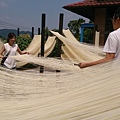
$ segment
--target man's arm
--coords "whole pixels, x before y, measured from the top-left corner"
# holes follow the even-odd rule
[[[105,58],[101,59],[97,61],[91,62],[85,62],[79,63],[79,67],[82,68],[83,68],[95,65],[107,62],[113,60],[115,57],[115,53],[106,53],[106,54]]]

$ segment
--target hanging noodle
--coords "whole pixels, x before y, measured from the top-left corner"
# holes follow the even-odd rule
[[[120,120],[120,75],[119,73],[120,69],[119,65],[120,61],[114,60],[114,61],[89,67],[81,70],[78,66],[74,66],[72,62],[66,60],[62,60],[53,58],[47,58],[39,57],[39,58],[28,55],[16,56],[10,56],[14,59],[27,62],[45,66],[45,68],[61,70],[61,71],[57,73],[52,71],[45,71],[41,75],[39,72],[39,67],[35,70],[27,70],[23,71],[15,70],[11,70],[4,68],[0,67],[0,119],[3,120]]]

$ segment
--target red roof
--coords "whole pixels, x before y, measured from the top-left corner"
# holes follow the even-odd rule
[[[120,4],[120,0],[103,0],[105,1],[101,0],[85,0],[83,1],[74,3],[66,5],[65,7],[64,5],[64,8],[69,7],[79,7],[92,6],[103,6],[112,5],[116,5]]]
[[[118,7],[120,6],[120,0],[83,0],[83,1],[70,4],[63,6],[63,8],[70,11],[75,13],[79,15],[81,15],[88,18],[92,20],[94,20],[95,10],[97,8],[106,8],[109,12],[109,17],[112,17],[114,13],[114,12],[117,8]]]

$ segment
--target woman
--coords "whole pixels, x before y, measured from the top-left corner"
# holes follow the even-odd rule
[[[113,25],[114,31],[110,33],[108,37],[104,47],[103,52],[107,53],[106,54],[105,58],[101,59],[97,61],[91,62],[83,62],[79,63],[79,67],[82,68],[83,68],[99,64],[103,63],[108,62],[114,59],[119,59],[120,61],[120,8],[118,8],[115,12],[115,13],[112,19],[112,23]]]
[[[19,45],[15,44],[16,36],[14,33],[9,33],[8,36],[7,43],[5,43],[0,52],[0,58],[2,58],[1,65],[4,65],[2,66],[6,67],[10,69],[14,69],[16,66],[16,61],[13,59],[9,57],[6,56],[15,56],[17,52],[22,55],[23,54],[29,54],[29,52],[22,52],[18,46]],[[3,55],[4,52],[4,57]]]

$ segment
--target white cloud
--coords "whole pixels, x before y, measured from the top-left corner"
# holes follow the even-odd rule
[[[8,6],[8,4],[4,1],[0,1],[0,8],[4,8]]]

